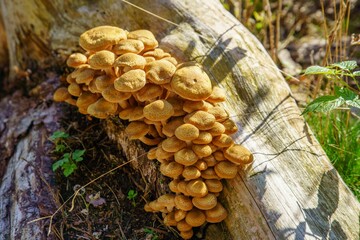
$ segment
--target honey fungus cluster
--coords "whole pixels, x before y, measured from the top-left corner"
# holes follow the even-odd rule
[[[102,119],[112,116],[116,116],[129,122],[125,130],[130,139],[137,139],[152,147],[148,153],[148,159],[160,161],[160,172],[171,179],[169,186],[171,192],[145,205],[145,210],[151,212],[162,212],[165,225],[176,227],[185,240],[193,236],[193,227],[199,227],[207,222],[216,223],[225,219],[228,213],[217,198],[223,187],[221,180],[235,178],[239,168],[251,163],[253,159],[252,154],[244,147],[235,143],[230,135],[238,131],[236,126],[220,103],[226,101],[226,96],[221,88],[212,86],[210,78],[198,64],[190,62],[178,64],[175,58],[158,47],[158,42],[149,30],[139,30],[128,32],[120,28],[111,26],[100,26],[87,31],[80,36],[79,44],[87,52],[70,54],[66,64],[76,69],[66,77],[68,86],[59,88],[54,94],[54,101],[63,101],[78,107],[79,112]]]

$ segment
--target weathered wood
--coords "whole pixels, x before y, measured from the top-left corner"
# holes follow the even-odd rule
[[[161,42],[161,47],[168,51],[183,61],[192,59],[202,63],[215,84],[227,90],[228,98],[224,105],[238,125],[240,130],[235,137],[236,141],[244,145],[254,153],[255,161],[252,167],[227,183],[221,199],[229,211],[229,217],[221,224],[209,226],[205,239],[357,239],[359,235],[359,223],[360,205],[333,167],[305,123],[286,83],[273,62],[256,38],[225,10],[218,1],[140,0],[131,2],[177,24],[176,26],[120,1],[93,1],[84,6],[82,1],[38,1],[2,0],[2,10],[7,37],[12,40],[9,45],[11,65],[26,69],[35,65],[45,67],[62,63],[66,54],[78,49],[77,40],[80,33],[89,28],[100,25],[114,25],[130,30],[145,28],[151,30]],[[15,81],[6,84],[14,85]],[[18,157],[13,161],[21,161]]]

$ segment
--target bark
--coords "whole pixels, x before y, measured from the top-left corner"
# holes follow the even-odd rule
[[[67,54],[78,49],[77,38],[83,31],[98,25],[113,25],[130,30],[145,28],[151,30],[161,42],[161,47],[182,61],[195,60],[202,63],[216,85],[227,89],[228,98],[224,106],[241,129],[234,138],[254,153],[255,163],[245,172],[241,173],[233,180],[227,181],[221,200],[229,211],[229,216],[222,224],[210,225],[206,232],[206,239],[356,239],[359,235],[359,221],[360,205],[331,164],[302,117],[287,85],[276,66],[256,38],[225,10],[218,1],[136,0],[133,3],[176,24],[164,21],[121,1],[90,1],[86,4],[78,0],[67,1],[1,0],[4,26],[6,30],[11,65],[25,70],[61,66]],[[34,157],[42,155],[32,148],[27,147],[43,143],[47,124],[31,124],[20,134],[10,128],[18,123],[22,130],[26,124],[17,117],[29,110],[30,106],[13,105],[13,123],[5,126],[5,109],[0,107],[3,136],[13,142],[2,160],[2,168],[6,173],[2,177],[0,206],[2,210],[0,230],[5,230],[6,236],[15,239],[20,235],[24,240],[39,233],[39,239],[43,239],[44,223],[38,222],[34,225],[26,225],[33,230],[21,232],[14,226],[24,226],[24,222],[43,215],[38,204],[39,199],[28,199],[33,215],[27,216],[12,210],[23,205],[19,194],[35,192],[42,188],[32,184],[22,185],[26,191],[17,188],[24,179],[13,177],[6,182],[7,176],[17,176],[19,169],[16,164],[32,162],[33,166],[45,166],[44,160]],[[144,150],[137,146],[130,148],[127,138],[119,138],[121,132],[106,121],[105,126],[110,137],[117,139],[128,156],[140,155]],[[42,112],[55,116],[52,103],[41,108],[43,102],[35,108],[41,111],[33,118],[39,120]],[[155,169],[155,165],[141,159],[136,166],[141,169],[145,167]],[[6,88],[11,89],[19,82],[13,73],[11,80],[5,82]],[[33,183],[33,174],[25,173],[25,182]],[[147,176],[150,182],[155,173],[150,171]],[[53,203],[46,205],[46,211],[51,211]],[[42,167],[43,173],[50,174],[50,170]],[[2,105],[10,101],[10,97],[2,100]],[[10,204],[10,195],[18,197]],[[35,83],[26,81],[29,86]],[[35,183],[41,183],[37,178]]]

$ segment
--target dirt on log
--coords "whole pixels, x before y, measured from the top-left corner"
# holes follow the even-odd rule
[[[74,51],[80,51],[77,41],[80,34],[87,29],[101,25],[113,25],[129,30],[144,28],[152,31],[160,42],[160,46],[181,61],[195,60],[201,63],[216,85],[226,90],[228,97],[224,105],[240,129],[234,138],[253,152],[256,162],[245,172],[241,173],[233,180],[227,181],[220,199],[230,213],[224,223],[210,225],[206,232],[206,239],[356,239],[359,235],[359,223],[360,205],[331,164],[302,117],[287,85],[279,71],[257,39],[215,0],[208,1],[174,0],[135,0],[130,2],[160,17],[161,19],[123,1],[90,1],[85,6],[84,1],[40,1],[1,0],[2,16],[8,44],[10,69],[19,69],[33,73],[40,69],[62,69],[66,55]],[[6,239],[46,239],[46,220],[28,224],[27,222],[46,215],[54,210],[55,203],[47,201],[52,191],[50,185],[44,186],[43,179],[51,183],[52,173],[50,169],[51,161],[46,155],[46,136],[56,128],[57,116],[61,116],[49,99],[34,97],[30,100],[17,92],[9,92],[1,101],[0,116],[1,145],[0,230],[0,236]],[[2,82],[4,89],[16,89],[20,82],[25,90],[46,83],[50,79],[18,81],[14,71],[7,80]],[[110,132],[118,128],[107,128],[110,137],[120,134]],[[128,144],[118,142],[126,153]]]

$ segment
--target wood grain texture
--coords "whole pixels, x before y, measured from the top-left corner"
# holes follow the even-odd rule
[[[84,1],[75,0],[71,1],[38,1],[2,0],[2,11],[8,39],[13,39],[9,45],[11,64],[20,66],[25,69],[35,65],[44,67],[63,64],[66,54],[79,49],[77,43],[78,36],[85,30],[98,25],[114,25],[130,30],[145,28],[151,30],[161,42],[160,46],[182,61],[194,60],[203,64],[213,83],[227,90],[228,98],[224,106],[237,123],[240,130],[234,137],[237,143],[241,143],[254,153],[255,161],[251,167],[245,170],[233,180],[227,181],[221,200],[229,211],[229,216],[222,224],[212,225],[207,229],[206,239],[357,239],[359,235],[359,225],[360,205],[331,164],[322,149],[305,123],[286,83],[279,71],[257,39],[223,8],[217,0],[204,1],[178,0],[135,0],[131,2],[175,23],[173,25],[120,1],[92,1],[84,5]]]

